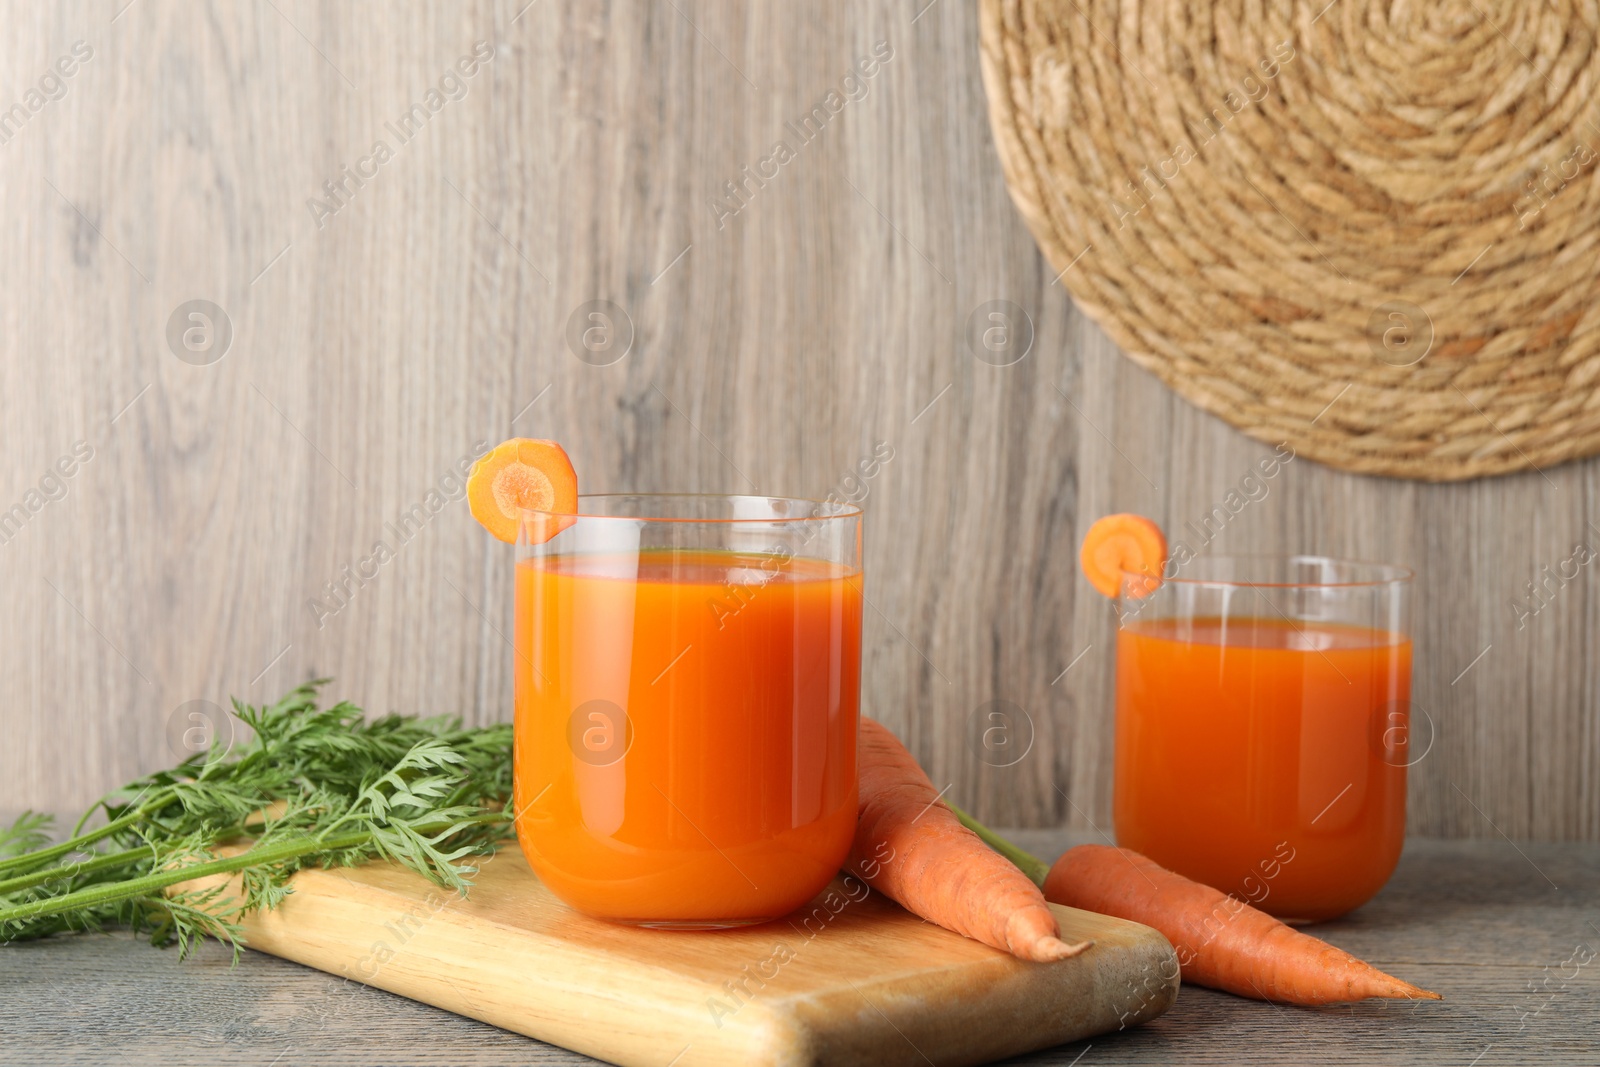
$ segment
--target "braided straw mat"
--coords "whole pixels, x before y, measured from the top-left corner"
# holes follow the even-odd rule
[[[1064,286],[1129,356],[1195,404],[1259,439],[1355,472],[1451,481],[1545,465],[1600,452],[1600,256],[1600,46],[1593,0],[981,0],[983,74],[997,146],[1011,194]]]

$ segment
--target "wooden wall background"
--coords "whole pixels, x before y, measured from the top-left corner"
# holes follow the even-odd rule
[[[950,795],[1000,824],[1110,824],[1110,609],[1077,578],[1073,552],[1087,521],[1110,510],[1138,509],[1176,530],[1208,513],[1267,450],[1184,404],[1130,364],[1070,304],[1009,204],[991,142],[978,70],[976,10],[960,0],[812,4],[550,0],[360,6],[277,0],[245,4],[112,0],[44,5],[8,0],[0,43],[0,108],[20,100],[81,39],[94,53],[0,148],[0,339],[0,511],[22,503],[28,520],[0,545],[0,809],[78,807],[109,786],[175,760],[193,701],[263,700],[317,673],[371,709],[459,711],[480,722],[509,716],[510,557],[452,501],[322,625],[307,603],[430,492],[474,444],[520,433],[565,441],[588,488],[828,493],[881,441],[895,456],[870,482],[865,707],[904,735]],[[1515,600],[1582,542],[1598,550],[1596,463],[1446,488],[1366,479],[1298,461],[1225,526],[1208,551],[1306,550],[1400,561],[1419,567],[1416,700],[1433,725],[1433,747],[1412,771],[1412,830],[1423,835],[1600,839],[1600,603],[1589,566],[1519,628]],[[1035,332],[1031,351],[1005,368],[976,360],[964,338],[972,310],[997,299],[1024,308]],[[634,336],[626,355],[606,367],[579,360],[565,338],[574,309],[597,299],[624,308]],[[232,345],[209,366],[180,361],[165,336],[175,308],[201,298],[226,310]],[[1027,712],[1036,741],[1016,767],[986,766],[975,743],[982,706],[1002,698]],[[495,56],[403,146],[386,128],[481,39]],[[786,131],[881,42],[893,54],[807,145]],[[319,228],[306,202],[381,139],[394,156]],[[782,138],[796,151],[732,218],[712,205]],[[94,454],[59,485],[45,475],[79,440]]]

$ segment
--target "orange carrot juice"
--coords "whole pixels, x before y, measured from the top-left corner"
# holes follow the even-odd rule
[[[666,548],[527,557],[516,566],[515,789],[518,838],[532,867],[555,894],[584,913],[618,921],[690,928],[778,918],[816,896],[838,871],[853,837],[857,811],[856,741],[861,609],[860,572],[837,563],[783,554]]]
[[[1384,884],[1398,862],[1404,830],[1411,641],[1396,633],[1353,625],[1244,617],[1193,617],[1128,622],[1117,635],[1115,820],[1117,841],[1188,877],[1210,885],[1285,919],[1317,920],[1335,917],[1365,902]]]

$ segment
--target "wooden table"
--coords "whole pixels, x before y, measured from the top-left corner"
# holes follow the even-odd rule
[[[1580,965],[1600,950],[1600,846],[1497,841],[1411,841],[1392,882],[1375,901],[1345,920],[1319,927],[1320,935],[1393,973],[1445,994],[1444,1002],[1371,1002],[1320,1011],[1277,1007],[1186,986],[1173,1010],[1146,1028],[1058,1048],[1010,1062],[1036,1064],[1180,1063],[1451,1064],[1600,1063],[1600,956]],[[581,1056],[264,955],[247,953],[235,970],[221,946],[210,944],[188,962],[119,934],[0,947],[0,1062],[50,1066],[113,1061],[120,1067],[206,1065],[458,1064],[467,1066],[594,1063]],[[1083,838],[1056,831],[1017,831],[1013,838],[1043,856]]]

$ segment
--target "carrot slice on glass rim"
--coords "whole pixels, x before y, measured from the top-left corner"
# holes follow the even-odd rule
[[[467,496],[472,516],[498,540],[514,543],[523,527],[526,511],[572,513],[577,510],[577,479],[569,457],[557,442],[546,440],[514,438],[501,443],[475,463],[467,480]],[[529,543],[543,543],[575,522],[574,515],[533,515],[525,525]]]
[[[1147,596],[1159,587],[1167,556],[1167,543],[1162,531],[1153,521],[1133,513],[1120,513],[1102,517],[1093,523],[1085,537],[1080,553],[1080,565],[1087,580],[1103,595],[1113,598],[1124,592],[1133,597]]]

